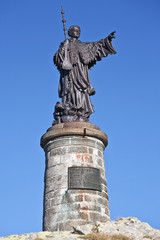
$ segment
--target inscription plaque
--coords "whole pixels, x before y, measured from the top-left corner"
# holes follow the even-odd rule
[[[69,167],[68,170],[68,188],[71,189],[87,189],[101,191],[101,185],[100,170],[96,168],[88,167]]]

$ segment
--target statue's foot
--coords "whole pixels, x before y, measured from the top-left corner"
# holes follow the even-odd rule
[[[79,116],[77,120],[75,121],[85,122],[89,122],[89,118],[83,117],[84,116]]]
[[[72,122],[76,121],[77,117],[76,115],[64,115],[61,117],[61,121],[62,123],[67,122]]]

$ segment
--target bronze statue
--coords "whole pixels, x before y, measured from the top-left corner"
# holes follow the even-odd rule
[[[54,63],[57,67],[60,73],[60,79],[58,93],[59,91],[59,97],[62,98],[62,102],[57,102],[55,109],[54,115],[55,121],[52,123],[55,124],[66,122],[81,121],[88,122],[90,116],[94,111],[90,100],[90,96],[95,94],[95,90],[91,84],[89,79],[89,75],[88,71],[92,66],[96,64],[96,61],[100,61],[102,57],[106,57],[110,54],[115,54],[116,52],[112,45],[112,39],[115,38],[115,31],[110,34],[105,38],[96,42],[82,42],[78,39],[80,36],[80,27],[76,25],[70,27],[68,31],[69,39],[67,39],[63,8],[62,10],[63,20],[65,36],[65,41],[61,43],[59,48],[54,57]]]

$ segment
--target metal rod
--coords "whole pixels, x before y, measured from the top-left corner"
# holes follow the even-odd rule
[[[65,25],[66,21],[64,17],[64,13],[63,6],[61,6],[61,10],[62,16],[63,27],[65,38],[66,39],[67,39],[67,35],[66,31],[67,31],[66,27],[66,23]]]

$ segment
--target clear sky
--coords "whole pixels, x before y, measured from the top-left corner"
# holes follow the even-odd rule
[[[154,0],[87,0],[76,1],[72,0],[0,0],[0,72],[1,88],[0,101],[1,105],[0,144],[1,148],[0,201],[0,236],[14,234],[19,234],[42,231],[43,189],[43,183],[45,163],[44,153],[40,146],[40,138],[51,125],[53,120],[53,112],[55,103],[59,101],[58,92],[59,73],[53,64],[52,58],[64,37],[61,19],[61,3],[64,8],[67,28],[72,25],[77,24],[81,26],[81,41],[96,41],[105,37],[111,32],[116,30],[116,39],[112,41],[117,53],[102,60],[90,71],[90,80],[96,91],[96,95],[90,98],[95,107],[95,113],[90,117],[90,122],[97,125],[108,135],[109,144],[105,152],[105,158],[111,217],[112,220],[122,217],[132,216],[137,217],[142,221],[148,222],[152,227],[160,229],[160,27],[160,0]]]

